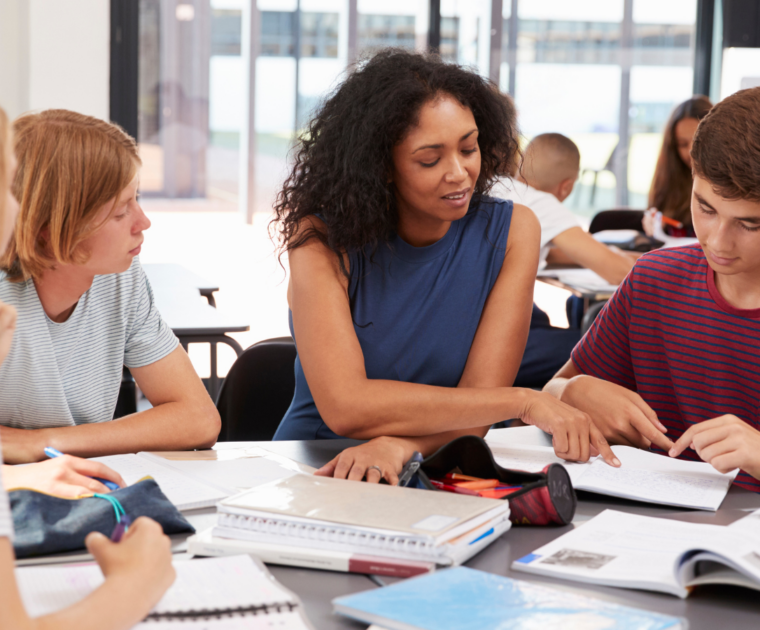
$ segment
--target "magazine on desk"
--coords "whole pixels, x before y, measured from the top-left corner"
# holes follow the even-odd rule
[[[613,446],[612,450],[621,462],[621,467],[617,468],[610,466],[600,457],[593,458],[586,463],[568,462],[557,457],[552,447],[527,445],[508,445],[501,435],[498,441],[486,439],[497,463],[503,467],[533,472],[542,470],[549,463],[560,463],[568,470],[574,489],[645,502],[702,510],[715,511],[720,507],[738,471],[723,474],[718,472],[709,463],[681,460],[627,446]]]
[[[513,563],[513,570],[601,585],[663,592],[683,598],[687,597],[694,587],[704,584],[734,585],[760,590],[760,540],[734,528],[715,525],[692,523],[606,510],[599,515]]]

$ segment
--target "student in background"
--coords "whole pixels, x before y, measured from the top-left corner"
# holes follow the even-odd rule
[[[171,560],[170,542],[156,522],[146,518],[137,519],[120,543],[113,543],[99,533],[91,534],[87,539],[88,550],[94,555],[106,578],[105,583],[91,595],[75,605],[58,613],[30,620],[24,608],[14,577],[14,556],[11,541],[13,530],[9,503],[3,484],[3,472],[10,468],[19,468],[43,478],[50,468],[41,463],[22,467],[0,466],[0,628],[12,628],[16,630],[126,630],[141,620],[157,602],[175,578]],[[11,148],[10,130],[5,112],[0,107],[0,253],[5,249],[18,209],[17,201],[11,196],[9,185],[16,167]],[[16,323],[16,313],[14,307],[0,302],[0,364],[5,357],[11,344]],[[77,458],[59,458],[66,467]]]
[[[46,445],[73,455],[90,456],[146,450],[173,450],[212,446],[220,428],[219,415],[186,355],[156,309],[151,290],[137,258],[149,222],[137,201],[139,159],[134,141],[119,128],[98,119],[63,110],[50,110],[18,118],[15,124],[17,172],[12,188],[20,204],[20,215],[0,272],[0,300],[18,310],[19,321],[8,356],[0,369],[0,434],[5,462],[20,463],[42,460]],[[112,421],[125,365],[154,408]]]
[[[698,95],[680,104],[673,110],[663,133],[663,141],[649,195],[649,202],[650,211],[645,215],[643,226],[646,233],[654,236],[656,216],[658,210],[662,215],[662,229],[666,235],[674,237],[695,237],[691,215],[692,165],[690,153],[695,133],[700,120],[710,111],[712,104],[706,96]]]
[[[292,271],[288,291],[292,329],[298,348],[295,397],[274,439],[403,436],[401,450],[386,459],[384,438],[361,451],[370,455],[344,473],[353,478],[391,478],[405,447],[425,453],[464,433],[485,434],[492,423],[516,416],[553,434],[556,454],[567,459],[588,459],[592,443],[605,450],[584,415],[573,415],[567,406],[550,406],[542,393],[512,387],[527,337],[540,238],[538,222],[527,207],[485,197],[501,170],[518,153],[515,113],[511,101],[476,73],[420,54],[392,50],[381,52],[349,76],[319,111],[297,149],[294,168],[278,198],[276,225]]]
[[[513,179],[503,178],[493,189],[491,194],[530,207],[538,218],[541,228],[540,269],[547,263],[575,264],[591,269],[612,284],[620,284],[634,264],[634,257],[600,243],[580,227],[576,217],[562,203],[572,192],[580,169],[580,152],[573,141],[557,132],[537,135],[526,148],[521,166]],[[580,338],[579,327],[560,328],[551,326],[548,315],[534,304],[528,340],[515,384],[522,387],[543,387],[568,359],[573,348]]]
[[[760,144],[760,87],[737,92],[718,104],[700,121],[691,151],[694,179],[691,203],[692,222],[699,244],[654,251],[642,256],[571,355],[571,359],[544,389],[559,399],[587,412],[610,442],[648,448],[691,459],[703,459],[723,473],[740,467],[736,484],[760,492],[760,422],[757,405],[760,388]]]

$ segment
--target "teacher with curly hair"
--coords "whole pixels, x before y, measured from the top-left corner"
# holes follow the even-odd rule
[[[586,460],[595,447],[614,458],[588,416],[539,391],[512,387],[527,339],[539,248],[539,223],[528,208],[486,196],[490,188],[519,154],[515,109],[508,97],[480,75],[435,57],[389,49],[358,66],[322,105],[296,148],[294,166],[278,197],[274,225],[291,269],[288,291],[291,330],[298,348],[295,396],[275,435],[276,441],[347,437],[377,440],[344,452],[321,473],[377,482],[382,476],[392,482],[406,457],[415,450],[426,453],[462,434],[484,435],[493,423],[518,417],[553,434],[556,454],[570,460]]]

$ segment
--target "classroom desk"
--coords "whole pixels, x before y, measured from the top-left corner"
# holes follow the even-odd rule
[[[217,372],[217,344],[222,343],[230,345],[239,357],[244,350],[238,342],[226,334],[232,332],[244,332],[251,329],[247,319],[236,314],[216,310],[212,292],[219,289],[178,265],[144,265],[152,287],[157,308],[186,351],[190,343],[210,343],[210,368],[209,393],[215,402],[220,386],[220,382]],[[207,304],[198,299],[199,292],[207,298]]]
[[[509,568],[512,562],[570,530],[570,525],[565,527],[515,527],[468,562],[466,566],[531,582],[547,584],[565,591],[667,614],[685,617],[689,622],[689,630],[704,630],[722,627],[734,630],[755,629],[760,625],[760,596],[759,592],[733,587],[701,587],[689,598],[684,600],[668,595],[635,590],[596,586],[515,572]],[[714,513],[647,504],[580,492],[574,524],[579,524],[607,508],[639,514],[696,522],[727,524],[760,507],[760,495],[733,486],[720,509]],[[327,594],[324,589],[353,588],[360,583],[350,578],[345,584],[321,584],[322,572],[316,573],[313,580],[293,581],[285,567],[286,573],[277,576],[302,597],[308,614],[317,628],[363,628],[359,624],[348,625],[336,616],[325,616],[325,602],[314,602]],[[255,443],[264,448],[312,466],[320,466],[347,447],[357,443],[352,440],[327,440],[323,441]],[[367,589],[375,585],[366,577]],[[387,584],[398,580],[383,577]]]
[[[216,307],[214,293],[219,290],[218,283],[198,275],[179,264],[173,263],[149,263],[142,266],[154,290],[160,291],[167,287],[171,287],[187,285],[194,287],[204,297],[211,306]]]

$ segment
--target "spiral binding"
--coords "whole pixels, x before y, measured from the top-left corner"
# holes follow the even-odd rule
[[[298,604],[291,602],[285,602],[281,603],[267,604],[257,606],[238,607],[225,609],[209,609],[195,610],[161,613],[152,613],[145,618],[143,622],[178,621],[204,621],[221,618],[255,616],[261,614],[278,614],[284,612],[291,612],[298,609]]]
[[[321,543],[328,543],[347,546],[352,548],[363,547],[374,548],[414,555],[427,555],[435,552],[436,546],[434,542],[400,536],[390,536],[368,532],[362,532],[340,527],[328,527],[266,518],[259,516],[248,516],[219,512],[218,517],[218,526],[252,531],[260,534],[280,536],[284,538],[299,538]]]

